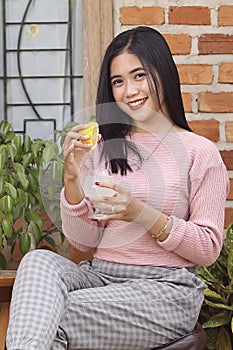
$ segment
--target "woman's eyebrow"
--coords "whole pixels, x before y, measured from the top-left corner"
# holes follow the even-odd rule
[[[144,72],[144,68],[142,67],[137,67],[135,68],[128,73],[131,74],[132,74],[139,71],[143,70]],[[111,77],[110,75],[110,80],[121,77],[121,75],[112,75]]]

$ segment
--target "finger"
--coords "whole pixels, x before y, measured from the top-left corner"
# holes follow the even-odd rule
[[[106,222],[112,220],[119,220],[121,219],[121,215],[117,213],[113,213],[115,214],[110,214],[99,217],[95,217],[97,218],[95,220],[99,222]]]
[[[89,125],[85,123],[83,124],[78,124],[72,127],[71,131],[75,132],[79,132],[81,130],[88,128],[89,126]]]
[[[107,182],[96,182],[95,184],[99,186],[108,188],[114,190],[116,192],[118,192],[117,188],[118,188],[116,184],[115,183]]]

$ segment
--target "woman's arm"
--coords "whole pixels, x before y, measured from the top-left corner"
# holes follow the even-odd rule
[[[196,179],[192,184],[190,198],[190,213],[188,221],[172,216],[173,224],[171,231],[166,240],[162,241],[158,240],[158,242],[165,250],[172,251],[197,265],[207,266],[213,263],[218,257],[222,246],[224,235],[224,223],[226,198],[228,191],[228,186],[229,182],[227,173],[224,164],[208,168],[203,178]]]

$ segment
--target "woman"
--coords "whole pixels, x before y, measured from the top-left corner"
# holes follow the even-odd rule
[[[224,211],[228,185],[227,173],[218,150],[212,142],[191,132],[186,120],[183,107],[177,70],[166,41],[156,30],[148,27],[138,27],[119,34],[107,48],[101,69],[97,97],[96,119],[100,125],[101,139],[97,148],[91,151],[92,145],[82,142],[88,138],[80,132],[86,125],[77,125],[68,133],[64,143],[65,174],[64,187],[61,193],[61,209],[64,233],[72,245],[84,251],[95,248],[94,259],[77,265],[62,257],[47,251],[37,250],[26,255],[19,267],[13,293],[7,343],[7,350],[20,349],[147,349],[162,345],[193,330],[198,318],[203,300],[203,290],[205,286],[197,276],[197,266],[210,265],[217,259],[222,246],[224,230]],[[114,195],[101,198],[84,198],[83,185],[89,169],[106,168],[112,170],[114,182],[95,183],[100,187],[112,188]],[[89,215],[94,213],[94,208],[107,210],[108,214],[93,220]]]

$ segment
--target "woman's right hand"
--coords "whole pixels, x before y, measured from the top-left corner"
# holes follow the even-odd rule
[[[87,154],[91,150],[92,144],[87,143],[83,143],[82,140],[88,140],[89,136],[88,135],[84,135],[78,132],[88,127],[88,124],[76,124],[67,134],[65,140],[62,147],[64,157],[65,165],[65,177],[71,180],[75,180],[78,178],[80,169],[83,162]]]

